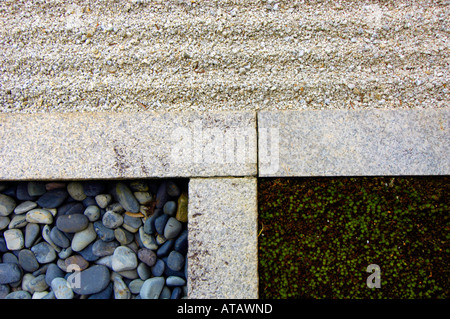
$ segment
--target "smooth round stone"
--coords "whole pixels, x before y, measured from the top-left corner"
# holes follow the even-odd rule
[[[162,276],[165,270],[165,264],[163,260],[159,259],[157,259],[155,265],[151,267],[151,271],[153,276],[156,277]]]
[[[128,287],[129,287],[131,293],[134,294],[139,294],[142,286],[144,282],[144,280],[140,279],[135,279],[130,282]]]
[[[128,186],[124,183],[119,182],[116,186],[115,191],[116,192],[117,200],[127,212],[138,213],[140,209],[140,206],[134,195]]]
[[[22,273],[21,269],[18,264],[14,263],[0,263],[0,284],[8,284],[17,282],[21,279],[22,275]]]
[[[166,284],[168,287],[172,287],[181,286],[185,285],[186,281],[182,278],[177,276],[168,276],[166,280]]]
[[[113,229],[114,229],[122,225],[123,223],[123,216],[119,214],[112,211],[107,211],[103,216],[102,221],[103,225],[108,228]]]
[[[159,247],[156,253],[158,257],[164,257],[168,255],[172,249],[173,246],[175,242],[174,238],[169,240],[167,240],[164,244]]]
[[[60,216],[56,219],[56,226],[60,231],[68,233],[74,233],[79,232],[87,228],[89,224],[89,220],[85,215],[81,214],[72,214],[68,215],[64,215]]]
[[[26,283],[26,285],[27,289],[23,289],[28,291],[31,293],[45,291],[48,287],[48,286],[45,281],[45,277],[44,273],[33,278]],[[24,278],[22,284],[22,288],[24,288],[24,284],[23,282],[25,281]]]
[[[162,211],[160,210],[155,210],[154,214],[145,220],[144,225],[144,232],[147,234],[151,235],[155,233],[156,232],[155,223],[156,218],[160,217],[162,215]]]
[[[92,222],[96,221],[100,218],[101,214],[100,209],[98,206],[94,205],[89,205],[84,211],[84,215]]]
[[[61,251],[61,247],[57,246],[50,237],[50,234],[51,230],[49,225],[45,225],[42,230],[42,236],[44,240],[52,246],[55,250],[55,251],[59,253]]]
[[[29,292],[22,290],[18,290],[20,291],[15,291],[8,294],[5,298],[6,299],[31,299],[31,295]]]
[[[140,241],[144,247],[149,249],[154,250],[158,249],[158,245],[153,235],[146,234],[143,229],[143,227],[142,226],[139,230],[139,237]]]
[[[158,299],[163,289],[165,282],[165,281],[164,277],[154,277],[144,281],[140,291],[140,297],[143,299]]]
[[[106,208],[109,203],[111,202],[112,198],[113,197],[109,194],[100,194],[96,196],[95,195],[95,200],[97,204],[100,208]]]
[[[26,219],[26,215],[17,215],[14,214],[9,216],[13,216],[8,226],[9,229],[16,228],[21,228],[25,227],[28,223]]]
[[[88,261],[87,261],[80,255],[74,255],[65,259],[64,263],[68,270],[72,270],[81,271],[87,269],[89,265]]]
[[[69,202],[71,203],[64,204],[59,207],[58,206],[57,213],[58,216],[64,215],[77,214],[83,214],[85,209],[84,205],[82,203],[78,202]]]
[[[49,224],[53,223],[53,216],[49,210],[38,208],[37,209],[33,209],[27,212],[26,217],[26,221],[30,223],[45,224]]]
[[[182,295],[182,289],[179,287],[175,287],[172,291],[170,298],[171,299],[180,299]]]
[[[113,285],[114,299],[131,299],[131,293],[129,289],[123,280],[123,279],[118,276],[116,276],[113,281]]]
[[[133,217],[126,214],[124,215],[124,219],[122,227],[133,233],[136,233],[142,225],[142,221],[140,217]]]
[[[22,214],[28,212],[28,211],[37,207],[37,203],[33,201],[26,201],[21,203],[14,209],[14,213],[17,214]]]
[[[101,291],[98,293],[90,295],[88,299],[111,299],[113,292],[113,284],[114,283],[110,282],[105,289]]]
[[[167,193],[167,183],[166,181],[162,181],[158,188],[156,196],[156,208],[163,208],[164,205],[167,201],[169,197]]]
[[[59,188],[60,189],[55,189],[48,191],[44,194],[36,201],[39,206],[45,208],[55,208],[61,205],[67,197],[68,193],[65,189]]]
[[[4,238],[2,237],[4,236],[0,236],[0,252],[2,252],[3,253],[8,251],[8,250],[6,246],[6,242]]]
[[[105,191],[105,186],[102,182],[98,181],[86,181],[84,182],[83,183],[83,189],[86,196],[92,196],[94,197],[100,194]]]
[[[26,225],[25,230],[25,246],[26,248],[30,248],[33,244],[38,236],[40,232],[40,228],[39,225],[32,223],[30,223]]]
[[[67,191],[72,198],[77,201],[82,201],[87,197],[85,193],[84,194],[83,184],[80,182],[72,182],[67,185]]]
[[[175,201],[167,201],[163,207],[163,212],[168,215],[171,216],[175,216],[177,207],[177,205]]]
[[[68,280],[74,292],[80,295],[88,295],[98,293],[105,289],[108,285],[110,281],[110,273],[107,267],[102,265],[94,265],[83,271],[69,275]],[[77,281],[76,276],[79,276]]]
[[[140,279],[145,280],[149,278],[150,278],[151,274],[151,269],[145,264],[141,262],[138,266],[137,269],[137,273]]]
[[[95,242],[93,241],[86,247],[82,250],[78,252],[84,259],[90,262],[98,261],[99,257],[93,254],[93,246]]]
[[[67,281],[63,278],[58,277],[53,279],[51,283],[51,287],[55,295],[56,300],[57,299],[73,299],[74,295],[72,288],[69,285]]]
[[[112,255],[117,247],[120,245],[117,241],[112,241],[106,242],[100,239],[100,240],[95,241],[94,245],[93,243],[92,251],[95,256],[102,257],[110,255]]]
[[[71,247],[73,251],[78,252],[82,250],[95,240],[97,235],[95,231],[92,223],[89,223],[88,227],[82,231],[76,232],[72,240]]]
[[[45,183],[41,182],[28,182],[27,187],[28,194],[31,196],[39,196],[43,195],[46,191]]]
[[[42,299],[48,295],[50,293],[47,291],[44,291],[40,292],[34,292],[32,295],[32,299]]]
[[[69,239],[67,238],[65,234],[56,227],[53,227],[50,232],[50,237],[54,244],[62,248],[66,248],[70,247],[71,244]]]
[[[91,197],[86,197],[86,199],[82,201],[82,202],[85,207],[92,206],[97,206],[97,202],[96,204],[95,198],[90,196]]]
[[[146,248],[140,248],[137,253],[138,259],[147,265],[151,267],[155,265],[157,257],[154,251]]]
[[[58,253],[58,257],[62,259],[64,259],[70,256],[73,252],[70,246],[66,248],[62,248],[60,252]]]
[[[162,215],[156,218],[154,222],[155,224],[155,228],[157,233],[162,234],[164,234],[164,231],[166,224],[168,221],[170,217],[166,214],[162,214]]]
[[[56,251],[46,242],[41,242],[35,245],[36,246],[31,247],[31,251],[34,253],[37,260],[40,264],[44,264],[49,263],[55,260],[57,256]]]
[[[119,227],[114,230],[114,234],[117,241],[122,245],[127,245],[133,241],[134,237],[134,235],[130,232],[125,229],[121,228],[123,227]]]
[[[133,193],[137,201],[142,205],[146,205],[150,204],[153,198],[151,194],[149,192],[145,192],[145,191],[143,192],[135,192]]]
[[[4,263],[13,263],[18,264],[18,257],[14,254],[12,252],[8,252],[4,254],[3,254],[2,258]]]
[[[10,289],[9,285],[4,284],[0,284],[0,300],[3,299],[5,299],[6,295],[10,293]]]
[[[122,271],[134,269],[138,266],[136,255],[133,250],[125,246],[120,246],[115,249],[112,260],[112,269],[117,272]]]
[[[24,238],[22,233],[21,230],[17,229],[12,229],[4,231],[3,235],[5,239],[7,247],[10,250],[18,250],[23,248],[24,246]]]
[[[183,255],[176,251],[172,251],[168,256],[167,262],[167,266],[171,269],[175,271],[180,271],[183,267],[184,265],[185,259]]]
[[[187,230],[183,230],[176,240],[175,239],[174,249],[182,254],[186,254],[187,253],[188,245],[188,232]]]
[[[15,197],[20,201],[33,200],[37,197],[33,196],[30,196],[28,193],[28,183],[26,182],[22,182],[17,185],[16,194],[16,196]]]
[[[0,216],[7,216],[12,213],[16,206],[16,202],[15,201],[12,197],[2,194],[0,194]]]
[[[164,237],[167,239],[172,239],[177,237],[180,233],[182,229],[182,225],[176,218],[172,217],[170,217],[165,226],[164,231]]]
[[[166,286],[164,286],[162,291],[159,297],[159,299],[169,299],[171,294],[170,288],[169,288]]]
[[[59,277],[64,278],[65,274],[65,272],[54,263],[52,263],[48,265],[45,276],[45,280],[47,284],[47,285],[51,286],[51,283],[54,278],[58,278]]]
[[[21,249],[18,256],[19,264],[25,272],[32,272],[36,271],[39,267],[39,264],[34,254],[31,250],[27,249]]]
[[[99,238],[103,241],[109,242],[115,239],[114,230],[106,227],[99,221],[98,221],[94,223],[94,229],[96,232]]]
[[[166,190],[168,195],[172,197],[177,197],[179,196],[181,192],[179,187],[172,181],[168,181],[167,183]]]
[[[6,216],[0,216],[0,230],[2,230],[8,227],[8,226],[10,222],[10,218]]]

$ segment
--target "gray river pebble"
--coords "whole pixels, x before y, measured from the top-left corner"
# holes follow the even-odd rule
[[[0,182],[0,299],[123,299],[184,298],[187,292],[186,284],[187,222],[178,220],[178,197],[187,193],[187,182],[161,180],[143,181],[111,182],[101,181],[51,182],[32,181],[28,182]]]

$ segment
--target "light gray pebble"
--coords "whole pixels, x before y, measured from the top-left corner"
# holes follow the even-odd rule
[[[37,203],[33,201],[26,201],[21,203],[14,209],[14,213],[17,214],[22,214],[28,212],[28,211],[37,207]]]
[[[27,212],[26,217],[27,222],[31,223],[46,224],[51,224],[53,221],[53,216],[49,210],[44,209],[40,208],[36,208],[31,210]]]
[[[135,252],[131,249],[125,246],[120,246],[115,249],[112,260],[112,269],[117,272],[126,270],[130,270],[136,268],[138,264],[137,259]]]
[[[57,299],[73,299],[74,295],[72,288],[70,287],[68,283],[65,279],[60,277],[57,277],[52,280],[51,285],[52,291],[54,292],[56,300]]]
[[[16,202],[15,201],[12,197],[2,194],[0,194],[0,216],[7,216],[11,213],[12,213],[16,206]]]
[[[91,222],[97,221],[100,218],[101,214],[100,209],[98,206],[94,205],[90,205],[85,209],[84,214]]]
[[[7,248],[10,250],[19,250],[23,248],[24,246],[24,238],[21,230],[17,229],[11,229],[4,231],[3,235],[5,239]]]
[[[28,223],[25,228],[25,246],[26,248],[30,248],[33,244],[37,238],[40,232],[40,228],[39,225],[32,223]]]
[[[31,252],[32,250],[35,255],[37,260],[40,264],[44,264],[49,263],[55,260],[57,256],[56,251],[46,242],[41,242],[35,245],[36,246],[31,247]]]
[[[137,200],[141,205],[145,205],[150,204],[153,198],[151,194],[148,192],[134,192],[134,195]]]
[[[84,249],[85,248],[92,242],[96,239],[97,235],[94,229],[93,223],[89,223],[88,227],[85,229],[79,232],[75,233],[75,234],[72,240],[71,247],[73,251],[78,252]]]
[[[95,195],[95,200],[97,204],[100,208],[106,208],[111,201],[112,200],[112,196],[109,194],[100,194],[96,196]]]
[[[164,277],[154,277],[146,280],[144,282],[141,288],[140,293],[140,297],[143,299],[158,299],[163,289],[165,282],[165,281]]]
[[[131,281],[128,286],[132,294],[139,294],[142,286],[144,282],[144,280],[140,279],[135,279]]]
[[[67,190],[70,196],[74,199],[78,201],[82,201],[87,197],[83,189],[83,184],[80,182],[72,182],[67,185]]]
[[[153,235],[146,234],[143,228],[145,227],[140,227],[139,231],[139,235],[140,241],[141,241],[143,246],[146,248],[154,250],[157,250],[159,246],[158,245]]]
[[[10,220],[10,218],[6,216],[0,216],[0,230],[2,230],[8,227]]]
[[[6,299],[31,299],[31,295],[29,292],[21,290],[17,291],[15,291],[8,294],[5,298]]]
[[[114,285],[113,287],[114,295],[115,299],[131,299],[131,293],[129,289],[123,280],[123,279],[118,276],[116,276],[113,281]]]
[[[103,225],[108,228],[113,229],[114,229],[122,225],[123,223],[123,216],[119,214],[112,211],[107,211],[103,216],[102,221]]]
[[[26,219],[26,215],[17,215],[13,214],[8,217],[10,217],[12,216],[11,220],[8,226],[9,229],[16,228],[21,228],[25,227],[28,223]]]

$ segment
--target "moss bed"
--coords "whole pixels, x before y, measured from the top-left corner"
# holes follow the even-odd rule
[[[449,298],[450,257],[449,176],[439,177],[374,177],[330,178],[272,178],[260,179],[258,187],[259,221],[259,264],[260,298],[352,298]],[[368,288],[366,282],[371,273],[366,272],[368,264],[378,264],[381,270],[381,288]]]

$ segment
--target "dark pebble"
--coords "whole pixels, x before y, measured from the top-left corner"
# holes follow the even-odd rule
[[[39,206],[45,208],[55,208],[61,205],[67,197],[68,193],[66,189],[58,188],[60,189],[55,189],[48,191],[43,195],[36,201]]]
[[[28,182],[27,187],[28,194],[31,196],[39,196],[43,195],[46,191],[45,183],[41,182]]]
[[[183,268],[185,260],[184,256],[178,252],[174,250],[169,253],[167,261],[167,266],[171,269],[175,271],[179,271]]]
[[[115,239],[114,230],[106,227],[99,221],[95,222],[94,223],[94,229],[100,239],[107,242]]]
[[[162,214],[162,215],[156,218],[154,222],[155,226],[155,229],[157,233],[162,235],[164,234],[164,230],[166,226],[167,221],[169,220],[170,216],[166,215],[167,214]]]
[[[18,258],[19,264],[25,272],[33,272],[39,269],[39,264],[34,254],[31,250],[27,249],[23,249],[21,250],[20,250]]]
[[[168,197],[167,190],[167,182],[163,180],[159,186],[156,196],[156,208],[163,208],[164,204],[167,202],[169,195]]]
[[[21,201],[35,200],[38,197],[34,196],[30,196],[28,192],[28,182],[20,182],[22,183],[18,183],[16,191],[16,198]]]
[[[126,211],[134,213],[138,213],[140,209],[140,205],[133,193],[128,186],[124,183],[119,182],[116,186],[115,191],[116,196],[118,201]]]
[[[47,284],[47,285],[51,286],[51,283],[54,278],[58,278],[59,277],[64,278],[65,274],[65,272],[54,263],[50,263],[52,264],[48,264],[48,267],[45,276],[45,280]]]
[[[159,234],[163,234],[166,239],[172,239],[177,237],[180,233],[182,229],[182,224],[175,218],[174,217],[170,217],[167,222],[164,229],[164,232],[162,233],[159,232]]]
[[[91,242],[87,247],[82,250],[78,252],[84,259],[90,262],[93,262],[99,259],[99,257],[94,254],[93,251],[93,246],[95,243],[96,242]]]
[[[94,265],[85,270],[78,273],[71,274],[69,277],[69,283],[75,283],[74,276],[79,276],[79,283],[78,288],[76,284],[74,288],[73,286],[73,291],[78,294],[83,295],[87,295],[94,294],[98,293],[102,291],[107,287],[110,282],[110,272],[106,266],[100,265]]]
[[[115,248],[119,246],[119,243],[116,241],[111,241],[107,242],[100,239],[96,241],[95,241],[92,247],[92,251],[95,256],[100,257],[108,256],[113,254],[115,249]]]
[[[67,248],[71,245],[70,241],[63,232],[58,229],[57,227],[53,227],[50,232],[50,237],[54,244],[62,248]]]
[[[165,268],[165,264],[163,260],[159,259],[157,259],[154,265],[154,266],[151,267],[151,271],[153,276],[156,277],[162,276],[164,272]]]
[[[77,214],[83,214],[85,209],[84,205],[82,203],[78,202],[72,202],[60,206],[58,209],[58,216],[64,215]]]
[[[146,248],[142,248],[138,250],[137,255],[140,261],[151,267],[155,265],[157,257],[154,251]]]
[[[98,181],[86,181],[84,182],[83,183],[83,190],[86,196],[90,196],[94,197],[100,194],[105,190],[105,186],[102,182]]]
[[[18,264],[14,263],[0,263],[0,284],[9,284],[17,282],[21,279],[22,275],[22,273],[21,269]]]
[[[167,194],[172,197],[178,197],[181,193],[180,188],[172,181],[168,181],[167,184]]]
[[[169,240],[168,240],[162,245],[158,248],[157,253],[156,253],[158,257],[164,257],[168,255],[172,249],[172,248],[174,244],[175,240],[171,239]]]
[[[153,234],[156,232],[155,223],[156,218],[160,217],[162,214],[162,210],[160,209],[156,209],[158,210],[155,210],[154,214],[148,218],[146,220],[144,223],[144,232],[147,234]]]
[[[172,291],[170,298],[171,299],[180,299],[182,295],[182,289],[179,287],[175,287]]]
[[[182,254],[186,254],[188,249],[188,233],[187,229],[183,231],[182,232],[175,241],[174,248],[174,249]]]
[[[90,295],[88,298],[89,299],[109,299],[112,297],[113,291],[113,284],[114,283],[110,282],[107,287],[98,293]]]
[[[89,224],[89,220],[85,215],[81,214],[74,214],[70,215],[63,215],[58,217],[56,221],[56,227],[61,231],[69,233],[73,233],[81,231],[87,228]]]

